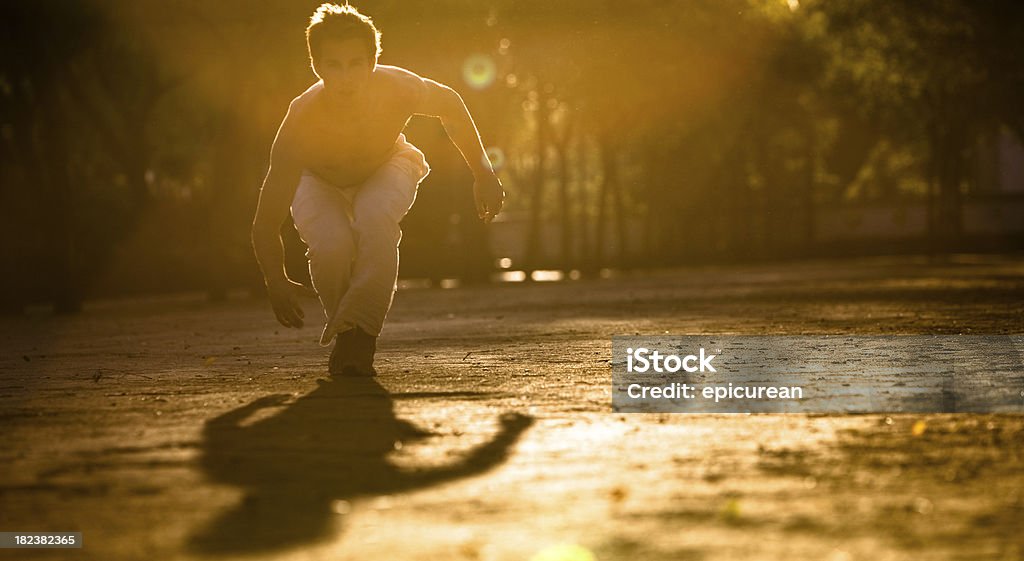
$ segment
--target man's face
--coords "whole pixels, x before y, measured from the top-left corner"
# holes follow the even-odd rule
[[[320,55],[315,64],[316,73],[323,79],[326,91],[332,96],[343,99],[349,98],[364,87],[374,69],[373,60],[364,42],[354,38],[340,40],[329,38],[325,38],[321,45]]]

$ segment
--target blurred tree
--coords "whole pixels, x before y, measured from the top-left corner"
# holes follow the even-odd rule
[[[838,3],[816,2],[811,9],[826,15],[833,56],[831,63],[833,86],[856,100],[866,118],[883,123],[898,136],[922,138],[927,144],[930,212],[929,226],[935,247],[949,248],[962,236],[962,202],[971,148],[979,134],[994,123],[1005,123],[1022,135],[1019,101],[1024,95],[1024,63],[1016,55],[1024,45],[1024,6],[1012,0],[974,2],[967,0],[937,0],[911,4],[866,0]]]
[[[24,214],[9,214],[6,223],[5,262],[30,266],[9,269],[0,286],[4,310],[17,311],[40,290],[47,291],[61,313],[75,311],[80,307],[81,276],[76,258],[76,180],[72,157],[71,123],[79,110],[69,88],[75,81],[70,60],[90,47],[101,33],[102,23],[96,12],[81,4],[29,3],[4,3],[1,17],[4,22],[0,48],[0,73],[5,101],[5,164],[17,167],[22,183],[4,186],[3,198],[6,207],[24,209]]]
[[[358,6],[373,16],[385,34],[382,63],[402,65],[459,88],[475,116],[486,144],[505,155],[501,174],[509,196],[503,221],[486,228],[474,217],[469,174],[437,123],[417,118],[408,132],[437,165],[409,218],[404,271],[424,276],[484,280],[493,267],[489,238],[492,232],[521,245],[525,259],[514,267],[598,270],[604,267],[803,255],[823,250],[818,232],[824,212],[873,201],[889,204],[924,196],[934,203],[930,222],[936,249],[956,248],[963,198],[969,195],[981,144],[999,125],[1024,135],[1024,120],[1017,108],[1024,93],[1022,6],[1010,1],[931,0],[921,3],[730,0],[599,2],[367,0]],[[4,2],[0,62],[0,174],[5,258],[21,273],[4,278],[2,307],[8,311],[45,299],[70,312],[84,295],[141,290],[201,289],[218,298],[240,284],[260,288],[247,232],[273,134],[289,100],[313,82],[301,32],[315,3],[224,1],[79,0],[60,3]],[[304,270],[301,245],[287,225],[289,269],[299,277]],[[494,72],[466,73],[468,61],[482,61]]]

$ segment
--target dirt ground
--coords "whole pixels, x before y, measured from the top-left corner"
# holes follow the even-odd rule
[[[683,269],[581,281],[399,291],[379,346],[377,379],[328,379],[325,349],[317,347],[318,323],[297,331],[277,327],[265,299],[238,297],[215,305],[187,296],[91,303],[79,317],[53,317],[43,313],[1,320],[4,353],[0,357],[0,531],[81,531],[85,547],[75,550],[0,550],[4,559],[182,560],[238,557],[292,560],[475,560],[488,561],[869,559],[1018,560],[1024,556],[1024,415],[781,415],[615,414],[610,408],[610,337],[619,334],[1024,334],[1024,257],[961,256],[940,264],[909,257]],[[306,317],[317,318],[316,302],[309,300]]]

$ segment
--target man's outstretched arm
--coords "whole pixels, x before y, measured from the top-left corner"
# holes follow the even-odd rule
[[[275,314],[279,322],[286,327],[302,327],[304,313],[297,297],[307,291],[305,287],[288,279],[285,271],[283,244],[280,233],[281,227],[288,215],[301,175],[301,166],[294,154],[296,146],[293,130],[295,126],[291,107],[280,127],[271,150],[270,167],[262,187],[252,228],[252,241],[257,260],[261,268]]]
[[[504,198],[504,192],[487,156],[477,128],[462,98],[456,91],[445,85],[426,78],[418,77],[419,83],[419,93],[416,114],[426,115],[439,117],[449,137],[462,154],[474,176],[474,194],[478,216],[486,222],[490,222],[501,210]]]

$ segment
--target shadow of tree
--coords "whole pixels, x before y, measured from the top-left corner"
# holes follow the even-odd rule
[[[396,466],[387,459],[396,442],[416,441],[431,434],[395,416],[392,397],[374,378],[339,378],[318,381],[318,387],[274,415],[244,425],[259,410],[284,404],[290,396],[272,394],[207,421],[204,429],[201,467],[211,480],[243,488],[247,495],[238,503],[189,537],[188,549],[201,554],[251,553],[291,548],[332,539],[339,516],[332,509],[333,501],[407,491],[484,472],[503,462],[513,444],[532,423],[532,417],[509,413],[500,418],[500,430],[490,441],[475,448],[454,465],[413,470]]]

